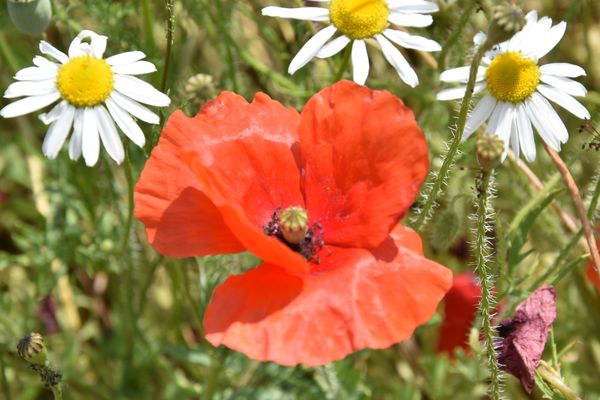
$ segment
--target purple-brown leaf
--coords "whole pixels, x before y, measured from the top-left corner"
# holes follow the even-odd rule
[[[512,374],[519,379],[528,393],[533,389],[535,368],[539,365],[542,353],[544,349],[549,330],[556,317],[556,292],[552,286],[543,286],[535,291],[523,302],[519,305],[513,318],[502,322],[498,328],[499,334],[503,338],[498,359],[501,364],[502,369]]]

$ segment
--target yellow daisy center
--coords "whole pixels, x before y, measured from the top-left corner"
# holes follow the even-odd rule
[[[57,87],[63,98],[76,107],[82,108],[87,107],[92,107],[101,103],[107,99],[112,92],[114,82],[112,69],[105,60],[92,57],[88,55],[71,58],[67,63],[60,67],[56,83]]]
[[[331,0],[330,7],[330,17],[331,21],[336,28],[345,35],[352,39],[358,40],[372,37],[380,33],[384,30],[388,23],[389,9],[385,0]]]
[[[489,92],[497,99],[505,102],[518,103],[528,98],[536,89],[540,81],[540,71],[535,61],[528,58],[523,57],[520,52],[505,52],[494,59],[486,71],[486,81]]]

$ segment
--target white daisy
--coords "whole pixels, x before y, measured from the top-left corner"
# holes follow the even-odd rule
[[[329,8],[315,7],[287,8],[277,7],[267,7],[262,10],[262,15],[328,23],[326,27],[317,32],[300,50],[290,63],[288,71],[291,75],[315,57],[324,58],[334,56],[352,42],[352,52],[353,78],[356,83],[365,84],[369,71],[369,61],[365,40],[373,38],[378,42],[386,59],[395,69],[403,81],[414,88],[419,82],[416,73],[399,50],[391,42],[401,47],[429,52],[442,50],[437,42],[418,36],[411,35],[404,31],[390,28],[390,24],[407,27],[425,27],[431,25],[433,20],[429,14],[440,10],[434,2],[419,0],[310,0],[329,3]]]
[[[151,124],[159,124],[159,117],[140,103],[161,107],[169,105],[170,98],[149,84],[133,76],[157,71],[152,63],[142,60],[146,55],[139,51],[127,52],[103,59],[108,38],[85,29],[71,43],[67,55],[42,40],[39,46],[41,53],[49,57],[36,56],[33,60],[35,66],[24,68],[16,73],[14,82],[5,91],[4,98],[22,98],[7,105],[0,112],[0,116],[7,118],[16,117],[36,111],[60,100],[48,113],[40,115],[39,119],[49,127],[42,146],[45,157],[55,159],[72,129],[73,133],[69,141],[69,157],[76,161],[82,153],[87,166],[94,166],[98,160],[101,141],[112,160],[121,163],[124,158],[124,149],[114,122],[132,142],[141,147],[145,144],[144,134],[132,116]]]
[[[485,54],[478,72],[474,93],[485,93],[483,97],[473,109],[466,123],[463,140],[467,138],[488,120],[486,132],[498,135],[504,142],[503,161],[508,153],[509,143],[518,158],[520,149],[528,161],[533,161],[536,156],[536,149],[533,133],[532,124],[547,145],[556,151],[560,151],[560,146],[568,140],[567,128],[548,100],[557,104],[581,119],[590,119],[590,114],[585,107],[571,96],[585,96],[587,92],[583,85],[571,79],[585,75],[585,71],[579,66],[566,63],[554,63],[538,66],[538,61],[552,50],[563,37],[566,27],[565,21],[553,26],[549,17],[538,19],[537,12],[533,11],[526,15],[526,26],[509,40],[497,45],[490,51]],[[440,79],[445,82],[462,82],[462,86],[441,91],[436,97],[440,100],[460,99],[464,96],[469,73],[469,67],[461,67],[442,72]],[[475,40],[476,44],[482,43],[485,39],[480,33]]]

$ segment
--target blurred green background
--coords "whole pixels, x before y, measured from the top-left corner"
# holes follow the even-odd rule
[[[202,315],[214,287],[228,275],[255,266],[257,261],[247,254],[172,261],[161,256],[147,244],[142,224],[135,220],[129,230],[131,199],[126,177],[129,172],[136,180],[150,151],[127,143],[130,166],[118,166],[102,151],[99,164],[94,169],[68,159],[66,147],[55,161],[45,160],[40,151],[46,127],[33,115],[0,121],[0,399],[49,399],[52,394],[42,388],[37,377],[15,353],[18,338],[33,330],[45,335],[53,366],[64,374],[65,399],[485,399],[487,373],[484,361],[476,355],[480,352],[476,331],[470,336],[475,357],[459,351],[455,360],[435,353],[442,312],[416,331],[412,339],[383,351],[362,351],[322,368],[286,368],[270,363],[259,363],[224,348],[214,348],[202,339]],[[516,304],[542,283],[557,283],[559,315],[553,329],[564,381],[585,399],[600,399],[600,297],[585,277],[587,261],[580,256],[586,253],[545,200],[551,196],[563,211],[575,215],[565,190],[550,190],[563,187],[538,139],[538,159],[529,166],[542,181],[555,184],[540,196],[518,165],[508,159],[499,169],[493,244],[497,254],[492,267],[498,276],[497,293],[503,298],[504,314],[511,314]],[[311,94],[332,83],[342,57],[312,62],[292,76],[286,75],[287,65],[315,28],[307,22],[262,17],[259,10],[266,5],[293,6],[302,2],[289,0],[174,0],[174,43],[166,86],[173,101],[165,116],[178,107],[193,115],[199,106],[222,90],[231,90],[251,99],[257,90],[299,110]],[[422,83],[414,90],[403,84],[375,46],[370,49],[372,68],[367,86],[392,91],[412,107],[429,141],[433,171],[439,168],[458,104],[437,102],[434,94],[443,87],[437,79],[441,70],[468,64],[473,34],[487,28],[487,17],[476,1],[436,0],[440,7],[431,27],[411,31],[436,40],[447,48],[441,53],[406,52]],[[149,0],[130,1],[54,0],[54,17],[44,38],[63,51],[82,28],[109,36],[107,55],[142,49],[159,72],[145,78],[159,88],[164,65],[168,15],[165,2]],[[592,113],[592,124],[597,124],[600,105],[600,2],[593,0],[540,0],[520,2],[525,10],[537,9],[540,14],[569,22],[565,38],[545,59],[580,64],[588,73],[581,80],[590,92],[582,101]],[[423,233],[427,256],[459,272],[470,269],[469,241],[477,165],[472,140],[462,145],[439,210],[453,214],[457,223],[449,227],[434,220]],[[580,121],[560,110],[572,136],[561,154],[570,167],[588,204],[598,186],[599,154],[582,146],[596,139],[588,132],[578,132]],[[0,4],[0,88],[8,87],[16,71],[30,65],[41,37],[27,37],[12,25],[4,4]],[[506,399],[528,398],[515,378],[504,377]],[[518,230],[527,237],[522,249],[512,249],[506,238]],[[161,128],[142,124],[146,137],[156,140]],[[458,31],[460,18],[474,3],[465,29]],[[528,255],[517,263],[507,256],[518,250]],[[543,394],[537,387],[531,397],[542,398]]]

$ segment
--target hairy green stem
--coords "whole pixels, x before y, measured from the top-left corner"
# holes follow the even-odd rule
[[[449,37],[442,49],[437,58],[438,63],[438,67],[441,71],[445,70],[445,60],[448,53],[451,48],[457,43],[461,36],[464,28],[470,19],[473,12],[476,6],[480,2],[477,0],[470,0],[460,18],[456,28]]]
[[[432,215],[435,207],[438,196],[440,195],[445,184],[463,135],[467,119],[470,104],[475,86],[477,73],[481,60],[487,49],[486,44],[481,44],[473,58],[470,68],[469,78],[461,106],[455,132],[446,154],[442,165],[429,191],[423,194],[421,198],[425,198],[425,203],[420,210],[413,225],[415,230],[421,231],[426,223]]]
[[[479,307],[479,312],[482,318],[484,334],[484,347],[490,372],[490,399],[495,400],[500,399],[501,388],[500,383],[500,370],[494,345],[496,334],[495,329],[492,325],[492,315],[495,302],[493,291],[493,283],[492,274],[489,270],[489,264],[492,253],[489,243],[488,232],[493,229],[489,224],[493,217],[491,202],[495,192],[493,170],[482,170],[477,187],[476,216],[476,234],[474,248],[476,260],[475,271],[481,281],[481,295]]]
[[[165,54],[165,58],[163,68],[163,72],[160,89],[164,93],[166,89],[172,50],[174,27],[174,0],[165,0],[165,3],[168,16],[167,23],[167,34],[166,38],[167,40]]]
[[[561,377],[559,373],[550,366],[544,361],[541,361],[540,365],[537,370],[540,375],[544,380],[553,390],[558,392],[562,395],[564,399],[569,400],[581,400],[577,393],[566,384]]]

